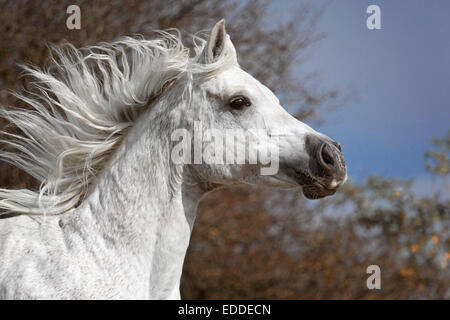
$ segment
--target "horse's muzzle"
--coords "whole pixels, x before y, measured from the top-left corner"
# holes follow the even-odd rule
[[[328,138],[319,137],[312,135],[306,136],[305,145],[306,149],[309,155],[308,171],[307,178],[302,185],[304,195],[310,199],[318,199],[335,193],[336,189],[346,181],[347,175],[345,162],[340,144]]]

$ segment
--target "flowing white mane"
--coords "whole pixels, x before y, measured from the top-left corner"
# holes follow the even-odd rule
[[[152,41],[127,37],[115,42],[78,50],[69,43],[60,48],[52,48],[52,66],[45,71],[34,67],[23,67],[36,80],[33,84],[35,92],[14,95],[30,106],[32,110],[0,107],[0,116],[13,123],[23,132],[23,136],[1,132],[5,136],[0,141],[15,151],[0,150],[0,161],[6,161],[22,169],[42,183],[38,193],[27,189],[17,190],[0,189],[0,215],[12,213],[42,215],[60,214],[76,206],[83,198],[87,189],[121,141],[128,128],[133,125],[139,111],[151,105],[176,81],[186,81],[186,85],[191,87],[196,75],[209,76],[232,62],[233,55],[225,52],[217,62],[212,64],[202,64],[199,58],[206,41],[195,37],[195,57],[190,57],[189,49],[182,44],[179,33],[160,32],[160,37]]]

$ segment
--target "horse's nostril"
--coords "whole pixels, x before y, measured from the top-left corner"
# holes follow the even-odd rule
[[[321,148],[320,156],[326,166],[333,166],[334,162],[333,156],[331,152],[330,147],[325,143],[324,143]]]
[[[318,135],[307,135],[305,141],[305,148],[309,157],[307,172],[310,176],[305,183],[316,187],[319,185],[329,191],[331,190],[335,190],[345,182],[347,170],[341,148],[339,144],[329,138]]]

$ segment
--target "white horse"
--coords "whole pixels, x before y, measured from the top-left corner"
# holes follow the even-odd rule
[[[34,111],[0,108],[0,115],[20,127],[23,136],[2,132],[7,137],[0,141],[17,151],[0,151],[0,159],[20,167],[41,182],[40,191],[0,189],[0,257],[0,298],[9,299],[180,299],[179,286],[183,263],[200,199],[214,188],[234,184],[259,184],[290,188],[301,187],[305,196],[312,199],[331,195],[346,179],[346,168],[339,144],[295,119],[281,107],[277,98],[271,91],[239,67],[235,49],[226,32],[223,19],[215,25],[207,41],[194,37],[196,57],[190,57],[189,50],[183,46],[178,34],[162,32],[157,40],[125,38],[117,42],[78,50],[69,45],[56,50],[51,69],[44,71],[30,67],[25,68],[35,79],[36,92],[17,96],[32,107]],[[265,165],[258,161],[252,164],[198,161],[184,155],[185,162],[174,162],[171,156],[173,148],[181,142],[173,138],[173,132],[182,127],[194,138],[194,142],[184,143],[188,151],[194,149],[195,137],[213,127],[221,130],[238,129],[252,136],[258,131],[258,143],[249,146],[247,151],[258,151],[263,145],[274,144],[272,137],[277,131],[278,165],[275,173],[268,175],[260,172]],[[238,145],[246,143],[237,134]],[[226,147],[226,152],[236,152],[234,147]]]

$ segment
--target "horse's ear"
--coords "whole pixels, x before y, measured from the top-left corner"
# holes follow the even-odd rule
[[[204,63],[211,63],[215,62],[220,55],[221,55],[224,50],[226,44],[227,36],[225,28],[225,20],[223,19],[216,23],[212,30],[208,41],[204,49],[203,56]]]

